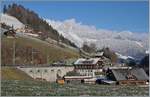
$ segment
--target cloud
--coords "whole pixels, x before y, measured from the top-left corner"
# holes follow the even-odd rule
[[[46,20],[54,29],[58,30],[59,33],[73,42],[78,46],[81,47],[83,43],[83,42],[87,41],[88,43],[92,43],[91,42],[96,44],[98,48],[102,48],[107,46],[114,50],[119,52],[125,54],[129,53],[133,51],[133,55],[134,54],[136,55],[134,52],[138,52],[141,53],[145,52],[146,49],[148,49],[148,33],[134,33],[130,31],[120,31],[122,32],[113,31],[105,29],[96,29],[96,27],[94,26],[89,25],[85,25],[80,22],[76,22],[76,20],[74,19],[70,19],[63,21],[58,21],[46,19]]]

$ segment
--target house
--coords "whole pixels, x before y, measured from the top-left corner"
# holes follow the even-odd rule
[[[75,63],[74,61],[74,67],[76,72],[80,73],[82,75],[87,76],[91,76],[96,77],[94,76],[99,75],[103,74],[103,69],[104,65],[106,65],[103,58],[92,58],[84,59],[86,58],[82,58],[78,59]]]
[[[5,31],[4,34],[5,36],[10,37],[15,37],[16,33],[12,28],[11,30]]]
[[[145,85],[147,83],[148,79],[148,77],[144,70],[142,68],[138,68],[124,67],[120,67],[116,68],[118,67],[112,67],[114,68],[109,68],[107,72],[107,76],[108,78],[117,82],[117,84],[122,85]]]

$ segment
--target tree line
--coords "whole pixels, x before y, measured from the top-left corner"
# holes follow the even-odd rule
[[[77,47],[74,43],[69,40],[65,38],[57,32],[58,31],[54,29],[46,22],[47,21],[43,19],[38,16],[38,14],[31,10],[25,8],[21,5],[18,5],[14,3],[11,5],[7,5],[9,6],[4,5],[3,9],[3,13],[6,13],[7,14],[15,17],[24,24],[29,26],[33,28],[35,33],[42,32],[40,35],[40,38],[43,40],[47,39],[49,37],[59,42],[60,41],[64,43],[73,47],[74,47],[78,48]]]

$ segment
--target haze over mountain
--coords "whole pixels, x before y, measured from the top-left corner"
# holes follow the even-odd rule
[[[148,33],[138,33],[127,31],[120,31],[122,32],[117,31],[113,31],[105,29],[97,28],[95,26],[91,25],[87,25],[83,24],[80,22],[76,22],[76,20],[74,19],[69,19],[62,21],[58,21],[47,19],[46,20],[42,17],[40,18],[35,12],[28,10],[22,6],[15,4],[14,4],[9,7],[4,7],[4,13],[5,13],[14,17],[12,18],[18,19],[23,24],[27,24],[32,27],[35,31],[35,33],[40,32],[38,31],[42,32],[41,38],[44,39],[51,38],[57,41],[61,40],[64,43],[71,46],[76,47],[76,44],[79,48],[80,47],[82,46],[84,42],[91,43],[95,43],[99,50],[105,47],[109,47],[112,50],[122,55],[127,56],[128,56],[140,59],[145,55],[145,53],[148,49]],[[12,24],[11,22],[8,24]],[[19,16],[22,15],[21,17]],[[3,19],[6,20],[8,19]],[[75,46],[74,44],[75,42]]]
[[[148,48],[148,33],[135,33],[128,31],[116,32],[118,31],[112,31],[104,29],[98,29],[93,26],[89,25],[85,25],[80,22],[76,22],[76,20],[74,19],[70,19],[63,21],[58,21],[47,19],[46,21],[55,29],[61,34],[65,37],[73,42],[79,47],[81,47],[83,43],[83,42],[94,43],[96,44],[99,49],[103,48],[104,47],[108,47],[116,52],[117,52],[126,56],[129,56],[137,58],[141,58],[145,53]]]

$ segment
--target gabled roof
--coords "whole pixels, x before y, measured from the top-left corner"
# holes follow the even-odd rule
[[[85,65],[90,64],[95,64],[101,59],[99,58],[91,58],[89,59],[81,58],[77,60],[74,64],[75,65],[80,65],[87,64]]]
[[[128,80],[127,77],[127,76],[129,73],[135,76],[137,80],[148,80],[149,79],[147,75],[143,69],[141,68],[134,68],[132,69],[112,69],[112,72],[114,76],[117,81],[124,80]]]

